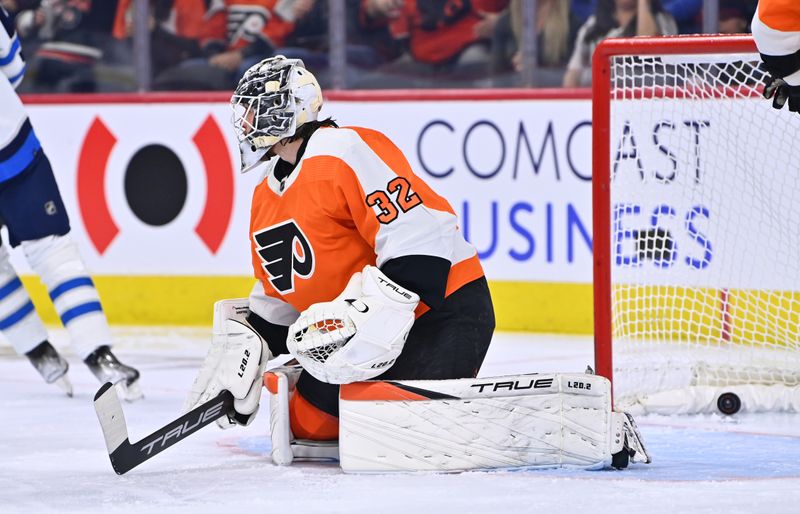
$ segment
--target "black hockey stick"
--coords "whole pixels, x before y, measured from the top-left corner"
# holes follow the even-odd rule
[[[134,444],[129,441],[127,428],[121,403],[115,389],[111,383],[105,383],[97,392],[94,399],[94,405],[102,429],[112,466],[117,474],[122,475],[157,454],[233,410],[233,395],[225,390],[217,397],[201,405]]]

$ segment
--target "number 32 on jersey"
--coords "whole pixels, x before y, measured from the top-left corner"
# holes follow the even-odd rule
[[[397,219],[400,211],[407,212],[423,202],[417,193],[411,191],[411,187],[409,181],[403,177],[396,177],[387,183],[386,191],[381,190],[377,190],[366,196],[365,200],[367,205],[376,209],[376,218],[382,224],[388,224]],[[394,199],[390,198],[390,194],[394,194]]]

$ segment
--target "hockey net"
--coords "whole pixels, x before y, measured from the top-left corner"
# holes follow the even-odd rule
[[[724,37],[690,37],[608,40],[600,45],[593,59],[595,318],[596,367],[599,373],[613,379],[615,406],[628,410],[667,413],[714,412],[723,393],[735,393],[745,411],[800,411],[800,116],[787,110],[777,111],[760,94],[767,76],[761,67],[752,39],[744,36]]]

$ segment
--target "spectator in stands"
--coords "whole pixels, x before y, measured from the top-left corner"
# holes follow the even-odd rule
[[[306,60],[318,70],[327,67],[328,41],[328,1],[320,0],[221,0],[209,2],[205,0],[157,0],[171,5],[172,12],[185,11],[187,20],[192,20],[186,27],[194,27],[198,13],[204,13],[197,31],[182,30],[174,24],[175,16],[157,19],[159,31],[181,39],[160,37],[154,45],[153,54],[160,54],[162,45],[176,49],[175,56],[179,56],[182,49],[186,58],[178,65],[167,69],[155,78],[154,87],[158,89],[182,89],[186,90],[231,89],[246,69],[263,58],[278,54]],[[357,21],[359,0],[347,0],[348,13],[353,12],[353,20]],[[367,44],[358,56],[365,62],[379,51],[371,51]],[[325,77],[324,71],[319,77]]]
[[[570,7],[571,14],[575,17],[578,23],[582,25],[595,11],[597,0],[571,0]]]
[[[27,48],[27,54],[31,56],[27,75],[30,79],[24,87],[28,90],[47,92],[89,92],[101,90],[129,89],[133,87],[133,78],[130,49],[112,38],[111,31],[117,6],[117,0],[4,0],[15,7],[17,29]]]
[[[329,2],[321,0],[151,0],[151,55],[153,66],[153,88],[159,90],[201,90],[230,89],[244,69],[265,57],[278,54],[301,59],[317,69],[319,81],[326,84],[329,47],[328,26]],[[363,30],[359,25],[359,8],[361,0],[346,0],[347,28],[347,63],[357,68],[374,67],[396,57],[402,51],[385,28]],[[119,38],[128,38],[132,32],[134,0],[120,0],[114,34]],[[351,66],[347,74],[351,76],[355,70]]]
[[[674,18],[663,10],[660,0],[599,0],[595,14],[589,18],[579,30],[572,56],[569,61],[563,83],[565,87],[585,86],[591,84],[591,59],[595,48],[604,39],[611,37],[651,36],[662,35],[677,35],[677,26]]]
[[[345,51],[347,67],[347,78],[352,82],[365,71],[396,59],[402,53],[403,49],[401,44],[393,38],[387,25],[370,26],[361,15],[362,0],[345,0],[345,9],[346,40]],[[309,12],[287,37],[282,42],[274,52],[288,58],[301,59],[309,68],[314,68],[317,79],[324,87],[329,84],[329,36],[328,31],[329,1],[317,0]]]
[[[154,89],[209,89],[217,73],[212,72],[210,77],[200,73],[188,73],[181,67],[182,63],[194,59],[203,60],[210,56],[224,51],[226,47],[225,37],[226,23],[224,5],[206,0],[150,0],[150,54]],[[135,0],[120,0],[116,15],[113,34],[117,39],[126,39],[132,36],[134,28],[134,14]]]
[[[703,0],[662,0],[663,10],[672,15],[675,19],[678,25],[679,33],[685,34],[700,33],[702,26],[702,16]],[[597,0],[571,0],[571,14],[577,19],[579,24],[583,24],[595,10],[597,5]]]
[[[703,0],[663,0],[663,10],[667,13],[671,14],[677,23],[679,33],[684,34],[689,34],[700,33],[702,30],[702,20]]]
[[[404,42],[408,53],[394,62],[380,68],[380,75],[373,74],[361,83],[361,87],[397,86],[402,76],[409,79],[405,86],[421,85],[446,87],[450,85],[445,79],[468,79],[486,76],[491,56],[489,43],[502,10],[508,6],[508,0],[474,0],[470,2],[459,0],[362,0],[362,22],[366,27],[388,26],[395,39]]]
[[[746,0],[720,0],[719,9],[719,33],[725,34],[750,33],[750,22],[755,11],[756,3]]]
[[[568,0],[539,0],[537,5],[536,26],[536,31],[538,39],[538,61],[540,66],[564,66],[569,58],[578,27],[575,19],[570,16]],[[518,46],[521,46],[523,29],[522,10],[522,0],[512,0],[511,19],[511,24]],[[521,58],[519,49],[511,60],[518,72],[521,67]]]
[[[563,79],[563,70],[570,55],[579,24],[576,18],[570,15],[570,0],[538,0],[535,19],[537,39],[537,72],[536,83],[540,86],[560,86]],[[499,19],[492,44],[492,49],[494,57],[492,73],[495,77],[505,69],[514,70],[514,81],[507,85],[521,85],[518,73],[522,70],[523,0],[511,0],[510,6]],[[506,85],[503,81],[494,80],[495,85]]]

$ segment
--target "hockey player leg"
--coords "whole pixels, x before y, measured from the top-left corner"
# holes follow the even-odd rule
[[[126,400],[132,401],[143,397],[138,383],[139,371],[119,361],[110,349],[111,335],[96,289],[74,243],[68,235],[54,235],[31,241],[23,241],[21,245],[29,263],[48,289],[50,296],[63,324],[67,329],[76,352],[84,361],[95,376],[102,382],[113,382]]]
[[[47,332],[33,305],[27,292],[9,261],[9,255],[5,246],[0,246],[0,329],[18,353],[26,356],[34,367],[47,383],[55,383],[71,397],[73,390],[67,376],[68,363],[47,340]]]
[[[337,440],[325,441],[320,441],[305,439],[296,439],[291,431],[290,412],[290,401],[295,392],[296,383],[302,370],[301,366],[283,366],[264,373],[264,384],[270,395],[270,420],[271,456],[274,463],[281,466],[289,465],[294,461],[330,461],[339,459]]]
[[[650,462],[642,440],[630,416],[611,412],[610,383],[604,377],[578,374],[556,374],[552,375],[524,375],[475,379],[366,382],[342,385],[340,400],[340,429],[341,463],[343,470],[354,472],[416,471],[426,470],[441,471],[530,467],[575,467],[589,469],[626,466],[629,459],[633,462]]]

